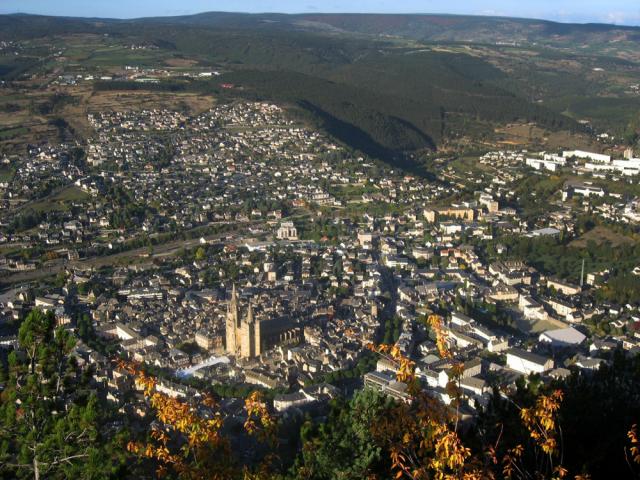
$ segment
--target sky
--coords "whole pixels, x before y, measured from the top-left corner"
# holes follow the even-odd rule
[[[640,0],[457,0],[339,0],[225,0],[80,0],[0,0],[0,13],[25,13],[67,16],[115,18],[133,18],[147,16],[183,15],[211,11],[302,13],[316,12],[331,13],[440,13],[508,16],[545,19],[554,21],[583,23],[592,22],[640,26]]]

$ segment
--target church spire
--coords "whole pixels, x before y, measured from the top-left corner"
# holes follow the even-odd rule
[[[230,300],[228,303],[228,312],[234,311],[237,310],[238,305],[237,292],[235,282],[232,287],[232,291]]]
[[[227,311],[225,328],[226,340],[226,351],[233,355],[237,355],[238,350],[240,347],[240,334],[239,329],[240,323],[237,291],[235,284],[233,284],[231,297],[227,305]]]
[[[235,283],[234,282],[232,289],[231,297],[227,305],[227,316],[228,320],[233,322],[235,325],[239,325],[240,323],[239,307],[238,296]]]

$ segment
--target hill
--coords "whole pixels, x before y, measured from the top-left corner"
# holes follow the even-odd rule
[[[605,25],[568,25],[536,20],[442,15],[322,15],[243,14],[210,12],[196,15],[129,20],[64,18],[22,15],[0,15],[0,40],[42,40],[57,38],[62,45],[68,35],[98,35],[121,47],[133,43],[153,44],[159,51],[158,58],[187,60],[199,68],[217,68],[227,72],[223,80],[237,86],[232,94],[289,102],[307,111],[306,115],[355,148],[398,163],[407,153],[444,147],[465,138],[491,138],[495,126],[515,122],[534,122],[545,129],[575,132],[585,128],[576,120],[587,120],[597,127],[623,134],[639,122],[636,113],[640,98],[628,96],[627,91],[640,76],[640,59],[636,60],[640,29]],[[86,69],[111,65],[114,69],[138,62],[140,57],[121,48],[118,53],[89,52],[75,62]],[[38,69],[39,58],[5,58],[0,63],[0,76],[8,80]],[[154,65],[151,58],[144,65]]]
[[[614,40],[636,42],[640,39],[640,29],[633,27],[624,27],[600,24],[566,24],[540,20],[498,17],[449,15],[318,15],[303,15],[296,23],[309,22],[319,27],[324,26],[344,31],[380,35],[395,35],[429,41],[440,41],[482,43],[539,43],[551,45],[566,43],[576,46],[587,42],[596,43]]]
[[[248,28],[257,29],[318,31],[383,36],[394,36],[432,42],[452,42],[520,44],[534,44],[578,49],[586,46],[594,48],[607,44],[617,44],[619,49],[625,46],[631,48],[640,41],[640,27],[623,26],[604,24],[574,24],[532,19],[484,16],[432,14],[312,14],[287,15],[279,14],[251,14],[216,12],[207,12],[199,14],[177,17],[166,17],[139,19],[148,23],[184,24],[223,28]]]

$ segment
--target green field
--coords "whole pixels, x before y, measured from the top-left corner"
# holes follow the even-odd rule
[[[9,140],[24,134],[28,132],[28,129],[24,127],[12,127],[0,130],[0,140]]]
[[[152,67],[161,65],[167,56],[165,52],[158,50],[152,50],[148,51],[140,50],[133,50],[126,48],[115,46],[114,47],[91,51],[86,59],[82,64],[93,67],[122,67],[126,65],[145,67]]]
[[[0,166],[0,182],[8,182],[12,180],[15,173],[14,169],[10,167]]]
[[[25,204],[21,207],[21,211],[39,213],[43,213],[55,211],[65,211],[69,209],[71,203],[80,203],[84,202],[90,198],[90,195],[75,186],[69,186],[43,199],[30,203]]]
[[[75,186],[69,186],[64,189],[51,197],[51,201],[58,202],[82,202],[86,201],[90,198],[90,195],[79,188]]]
[[[621,234],[603,226],[596,226],[596,227],[580,236],[580,237],[570,243],[569,246],[577,248],[586,248],[589,242],[595,242],[596,245],[609,244],[612,248],[616,248],[623,246],[635,245],[637,241],[632,238]]]

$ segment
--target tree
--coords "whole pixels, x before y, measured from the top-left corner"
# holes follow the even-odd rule
[[[269,450],[255,471],[246,466],[239,469],[233,457],[230,441],[221,432],[224,419],[213,396],[205,396],[201,402],[191,403],[166,395],[158,390],[156,379],[146,373],[135,364],[122,362],[119,367],[135,377],[136,384],[142,388],[157,421],[151,424],[148,440],[143,442],[131,441],[128,445],[128,450],[138,456],[149,460],[155,467],[157,477],[173,474],[182,479],[194,479],[227,480],[237,478],[266,480],[271,477],[271,467],[276,459],[276,435],[277,425],[258,391],[251,393],[245,400],[246,421],[243,426],[246,432],[268,446]]]
[[[333,403],[328,421],[324,424],[315,425],[309,420],[301,428],[302,453],[293,469],[293,478],[316,480],[348,479],[355,480],[370,478],[375,474],[388,471],[389,463],[381,447],[372,441],[371,429],[377,420],[385,416],[387,411],[392,407],[392,401],[373,389],[366,389],[355,394],[351,401],[338,400]]]
[[[85,478],[106,479],[117,470],[99,428],[100,410],[96,397],[87,392],[87,377],[70,354],[76,342],[71,333],[60,328],[55,329],[55,319],[53,314],[34,309],[26,318],[20,327],[18,336],[20,348],[10,354],[7,386],[0,398],[0,474],[16,478]]]
[[[206,257],[206,250],[202,247],[200,247],[196,250],[195,255],[195,260],[198,261],[203,261]]]
[[[49,343],[52,337],[55,318],[52,312],[43,313],[41,310],[34,310],[26,317],[19,330],[18,338],[20,346],[26,353],[29,359],[30,373],[34,374],[38,354],[40,353],[41,348],[46,347]]]
[[[92,321],[88,313],[83,313],[78,316],[76,323],[78,336],[85,342],[93,338],[95,334]]]
[[[456,388],[455,380],[460,378],[462,370],[452,357],[440,316],[432,315],[429,319],[429,323],[436,336],[436,342],[440,356],[451,361],[454,381],[451,389],[447,389],[453,399],[451,406],[447,407],[425,393],[416,377],[414,364],[401,353],[397,347],[384,345],[370,347],[396,363],[398,381],[404,382],[411,397],[409,402],[398,403],[395,408],[377,422],[372,432],[376,443],[383,445],[390,457],[395,478],[405,478],[415,480],[433,478],[444,480],[463,479],[467,480],[492,479],[500,476],[511,479],[547,478],[558,479],[565,478],[569,472],[560,464],[563,457],[562,432],[558,422],[558,415],[564,395],[559,389],[531,398],[529,404],[521,406],[513,403],[517,409],[519,422],[513,429],[519,428],[523,433],[511,443],[503,441],[502,428],[496,439],[480,437],[481,451],[473,450],[464,443],[459,430],[460,417],[457,408],[461,395],[460,388]]]

